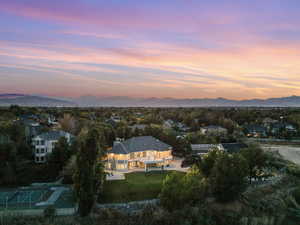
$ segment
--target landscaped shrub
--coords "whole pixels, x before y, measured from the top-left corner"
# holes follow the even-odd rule
[[[55,207],[51,206],[47,206],[49,207],[45,208],[43,212],[44,216],[44,217],[48,218],[52,218],[55,217],[56,213],[56,211]]]
[[[298,188],[293,192],[293,196],[298,204],[300,204],[300,187]]]
[[[292,175],[300,178],[300,167],[298,165],[290,163],[287,167],[287,173],[291,174]]]

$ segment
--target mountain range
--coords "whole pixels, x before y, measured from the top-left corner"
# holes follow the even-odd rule
[[[66,107],[77,106],[74,102],[58,99],[50,97],[37,96],[21,94],[0,94],[0,106],[20,105],[21,106],[32,106],[53,107]]]
[[[18,105],[25,106],[33,106],[56,107],[72,107],[76,106],[83,107],[300,107],[300,96],[293,96],[278,98],[260,99],[238,100],[234,100],[222,98],[195,98],[187,99],[165,98],[134,98],[118,96],[116,97],[106,97],[84,96],[72,99],[47,97],[41,96],[10,93],[8,94],[0,94],[0,106]]]

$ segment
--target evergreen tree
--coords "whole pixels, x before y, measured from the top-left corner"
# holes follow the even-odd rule
[[[56,144],[50,157],[50,163],[54,163],[58,165],[59,170],[61,170],[64,166],[67,161],[70,157],[70,146],[66,138],[62,136]]]
[[[241,151],[241,155],[247,160],[248,167],[249,179],[250,185],[253,177],[254,178],[257,179],[259,175],[262,171],[266,165],[266,161],[267,159],[265,154],[261,148],[259,146],[255,145],[250,145],[248,148],[244,149]]]
[[[96,198],[96,194],[99,194],[99,189],[103,181],[104,176],[102,163],[98,161],[99,154],[102,155],[104,151],[101,148],[99,140],[101,139],[99,133],[96,129],[92,128],[86,133],[80,135],[79,139],[76,163],[76,171],[74,177],[74,186],[75,194],[77,198],[78,202],[78,212],[81,217],[87,216],[91,212],[94,202]]]
[[[248,174],[247,166],[248,168],[247,161],[239,154],[233,154],[223,153],[225,154],[220,154],[214,164],[214,166],[210,174],[209,180],[210,184],[210,188],[217,201],[222,202],[227,202],[232,201],[238,198],[240,194],[244,191],[247,186],[247,180],[246,178]]]

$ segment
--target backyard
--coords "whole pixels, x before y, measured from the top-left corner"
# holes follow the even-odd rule
[[[174,173],[178,173],[184,175],[184,172],[172,171],[152,171],[147,173],[143,172],[137,172],[125,174],[125,180],[106,181],[104,185],[104,192],[103,190],[104,196],[99,196],[99,203],[119,203],[144,200],[153,199],[157,198],[161,190],[162,185],[163,181],[167,174]]]

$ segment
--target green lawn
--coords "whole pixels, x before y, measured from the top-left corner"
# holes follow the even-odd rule
[[[104,187],[104,196],[99,198],[100,203],[118,203],[151,199],[157,198],[161,190],[162,183],[167,174],[174,173],[178,173],[184,175],[184,172],[166,171],[152,171],[147,173],[143,172],[138,172],[130,173],[125,175],[126,179],[125,180],[111,181],[106,181]]]

